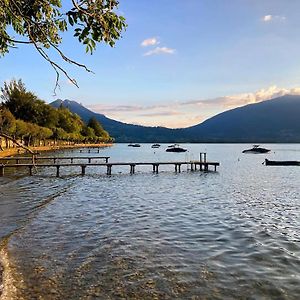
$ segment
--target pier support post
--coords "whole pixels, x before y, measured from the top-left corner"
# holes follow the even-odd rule
[[[194,163],[191,163],[191,171],[194,171]]]
[[[217,168],[216,164],[215,166],[214,164],[214,170],[216,173]]]
[[[32,176],[32,170],[33,166],[31,166],[33,165],[29,166],[29,175]]]
[[[175,171],[177,174],[178,169],[177,171],[177,164],[175,164]]]
[[[81,167],[81,175],[84,176],[85,175],[86,167],[87,166],[83,165]]]
[[[204,171],[206,171],[207,173],[208,169],[208,164],[206,162],[204,166]]]
[[[105,160],[106,163],[108,163],[108,157],[106,157]]]
[[[158,170],[159,164],[153,164],[153,173],[158,173]]]
[[[107,175],[111,175],[112,165],[107,165]]]
[[[71,163],[73,163],[73,158],[71,158]]]
[[[6,168],[2,165],[1,167],[0,165],[0,177],[3,177],[4,175],[4,168]]]
[[[19,159],[16,159],[16,164],[19,164]]]
[[[135,164],[131,164],[130,167],[130,174],[134,174],[135,172]]]
[[[55,165],[56,161],[56,158],[53,158],[53,162]]]
[[[56,177],[59,177],[60,175],[60,166],[56,166]]]
[[[200,161],[199,166],[201,172],[203,170],[202,161],[202,152],[200,152]]]
[[[88,163],[91,163],[91,158],[88,158]]]

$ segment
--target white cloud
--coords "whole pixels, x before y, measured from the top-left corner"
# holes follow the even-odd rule
[[[160,111],[158,112],[146,113],[142,113],[138,116],[145,117],[150,117],[153,118],[151,117],[165,116],[163,117],[168,116],[176,116],[184,114],[182,112],[174,111]]]
[[[275,98],[286,95],[300,95],[300,87],[297,87],[288,89],[284,88],[280,88],[274,85],[267,88],[258,90],[258,91],[250,93],[245,93],[233,95],[224,96],[211,99],[206,99],[186,101],[181,103],[181,106],[207,106],[216,107],[220,110],[225,109],[229,109],[246,105],[251,104],[257,103]]]
[[[153,37],[154,38],[149,38],[144,40],[141,44],[142,47],[152,46],[157,45],[159,44],[159,40],[158,42],[157,38]]]
[[[175,49],[173,49],[166,47],[156,47],[156,48],[145,53],[144,54],[143,56],[147,56],[163,54],[173,54],[175,53]]]
[[[229,109],[240,107],[245,105],[267,101],[274,98],[286,95],[300,95],[300,87],[288,88],[281,88],[274,85],[257,91],[224,96],[208,99],[204,99],[184,101],[175,101],[152,105],[93,105],[87,106],[94,111],[104,114],[114,119],[121,120],[127,123],[136,123],[149,126],[156,126],[160,125],[172,128],[185,127],[197,124],[212,116]]]
[[[266,22],[270,22],[272,19],[273,18],[272,15],[266,15],[263,17],[263,21]]]
[[[287,95],[300,95],[300,88],[298,87],[289,89],[281,88],[280,88],[275,85],[274,85],[264,89],[258,90],[257,92],[251,93],[247,93],[236,95],[223,97],[223,101],[224,107],[229,108],[237,107],[239,106],[256,103],[268,100],[282,96]]]
[[[286,19],[286,17],[285,16],[275,15],[265,15],[262,19],[263,22],[279,21],[285,21]]]

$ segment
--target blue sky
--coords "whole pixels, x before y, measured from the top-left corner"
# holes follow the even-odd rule
[[[53,98],[53,89],[55,82],[55,74],[49,65],[30,47],[22,46],[0,59],[0,82],[14,78],[22,78],[27,87],[48,103],[58,98],[75,100],[92,109],[115,119],[131,123],[150,125],[161,125],[171,127],[184,127],[196,124],[220,112],[234,107],[267,99],[287,93],[300,93],[300,1],[296,0],[127,0],[120,0],[119,12],[127,18],[128,27],[121,40],[117,42],[115,48],[99,44],[96,51],[92,56],[85,54],[85,49],[72,38],[71,32],[65,34],[61,49],[72,58],[85,64],[96,73],[90,74],[81,69],[63,64],[80,85],[79,89],[73,86],[62,76],[60,81],[61,89],[57,92],[57,96]]]

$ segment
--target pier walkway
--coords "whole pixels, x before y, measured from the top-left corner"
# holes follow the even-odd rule
[[[27,168],[29,171],[29,175],[33,175],[33,169],[44,168],[56,168],[56,176],[59,177],[61,168],[66,167],[79,167],[81,170],[81,175],[85,175],[87,167],[102,167],[106,168],[106,174],[111,176],[112,172],[112,167],[117,166],[128,166],[131,168],[129,170],[130,174],[134,174],[137,166],[152,166],[153,173],[158,173],[160,166],[167,165],[173,165],[176,172],[181,173],[181,166],[184,165],[190,166],[190,171],[209,171],[209,167],[212,166],[215,172],[220,163],[216,162],[211,162],[191,161],[187,162],[181,161],[176,162],[125,162],[103,163],[50,163],[32,164],[34,163],[26,164],[21,163],[17,164],[0,164],[0,176],[5,176],[5,169],[14,168],[16,171],[21,168]]]
[[[79,156],[59,157],[12,157],[0,158],[0,177],[5,176],[5,169],[11,168],[15,171],[26,168],[29,170],[29,175],[33,175],[33,169],[37,170],[39,168],[56,168],[56,176],[59,177],[61,168],[66,167],[79,167],[81,170],[81,175],[86,175],[86,167],[102,167],[106,168],[106,175],[112,175],[112,167],[121,166],[130,166],[129,173],[134,174],[137,166],[152,166],[153,173],[158,173],[160,166],[167,165],[173,165],[176,172],[181,173],[181,165],[186,165],[192,171],[209,171],[209,167],[213,167],[213,169],[216,173],[219,162],[208,162],[206,153],[200,153],[199,160],[183,161],[150,162],[110,162],[108,161],[110,157],[106,156],[83,157]],[[106,163],[96,162],[94,161],[100,159],[104,159]],[[22,163],[22,161],[30,161],[30,163]],[[71,162],[64,163],[65,160],[69,160]],[[87,163],[81,161],[86,159]],[[74,160],[82,160],[80,161],[74,162]],[[43,161],[45,162],[38,163],[38,161]]]
[[[87,160],[89,164],[90,162],[91,164],[92,160],[96,160],[103,159],[107,164],[110,157],[108,156],[100,156],[86,157],[82,156],[58,157],[34,156],[34,158],[30,157],[24,157],[8,157],[0,158],[0,165],[4,163],[2,162],[15,161],[16,164],[20,164],[20,162],[25,161],[33,161],[34,159],[34,162],[44,160],[44,161],[47,160],[53,161],[54,164],[58,163],[56,162],[58,161],[65,160],[69,160],[72,165],[75,159],[76,160]]]

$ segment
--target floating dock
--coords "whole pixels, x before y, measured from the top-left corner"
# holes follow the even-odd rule
[[[300,161],[274,161],[266,159],[265,158],[265,162],[264,162],[266,166],[300,166]]]

